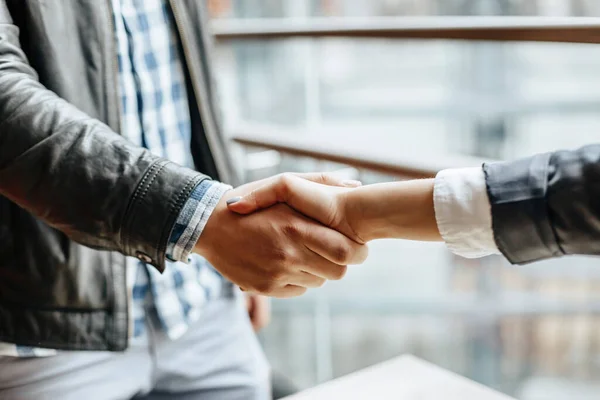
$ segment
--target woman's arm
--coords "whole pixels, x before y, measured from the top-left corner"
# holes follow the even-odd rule
[[[513,264],[523,264],[569,254],[600,255],[600,145],[590,145],[577,150],[541,154],[515,161],[487,164],[480,168],[441,171],[434,180],[422,180],[371,185],[352,190],[322,187],[287,176],[230,206],[233,211],[247,213],[269,206],[275,202],[286,202],[299,211],[342,232],[359,242],[385,237],[418,240],[444,240],[453,253],[470,258],[501,253]]]
[[[394,238],[425,241],[442,241],[441,237],[437,227],[434,205],[434,179],[425,179],[401,182],[394,182],[370,185],[347,191],[341,195],[339,203],[343,205],[346,218],[358,235],[366,241],[383,238]]]
[[[482,169],[447,170],[439,173],[435,180],[422,180],[371,185],[356,189],[326,188],[287,176],[268,187],[264,187],[230,207],[234,212],[249,213],[277,202],[286,202],[299,211],[332,227],[360,242],[383,237],[419,240],[444,240],[452,251],[462,256],[477,257],[501,252],[512,264],[522,264],[570,254],[593,255],[600,254],[600,145],[590,145],[577,150],[541,154],[515,161],[485,164]]]
[[[290,174],[284,174],[278,180],[255,190],[245,197],[230,199],[229,208],[233,211],[243,214],[247,214],[283,201],[300,212],[341,232],[360,243],[380,238],[398,238],[414,240],[433,241],[442,240],[437,228],[433,200],[434,179],[386,183],[364,186],[353,189],[320,185]]]

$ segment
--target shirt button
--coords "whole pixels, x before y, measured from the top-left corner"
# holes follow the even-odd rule
[[[152,263],[152,261],[151,257],[144,253],[138,251],[136,254],[137,258],[142,261],[146,263]]]

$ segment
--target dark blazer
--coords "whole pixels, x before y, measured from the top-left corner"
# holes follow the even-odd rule
[[[590,145],[574,151],[561,151],[538,155],[517,161],[485,164],[484,169],[489,197],[491,204],[493,230],[496,243],[499,249],[511,263],[520,264],[571,254],[600,254],[600,145]]]

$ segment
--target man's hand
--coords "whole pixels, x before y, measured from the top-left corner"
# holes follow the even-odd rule
[[[247,291],[275,297],[290,297],[303,294],[308,288],[321,287],[327,279],[338,280],[345,275],[348,264],[360,264],[365,260],[368,252],[367,247],[352,240],[342,234],[315,221],[295,211],[286,205],[280,204],[245,217],[231,212],[227,208],[226,199],[246,195],[259,188],[280,179],[276,177],[239,187],[227,193],[214,210],[195,247],[195,251],[203,256],[223,275]],[[312,179],[329,184],[343,184],[331,176],[318,174],[294,176],[302,180]]]
[[[246,298],[247,304],[248,314],[254,330],[256,332],[258,332],[264,328],[270,323],[271,315],[270,303],[268,298],[260,295],[253,294],[249,294]]]

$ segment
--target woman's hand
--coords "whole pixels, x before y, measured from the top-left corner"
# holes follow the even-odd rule
[[[358,187],[360,184],[354,181],[348,182],[346,187],[327,186],[306,180],[290,174],[284,174],[242,197],[229,199],[228,206],[230,210],[240,214],[249,214],[260,209],[267,208],[278,203],[286,203],[295,210],[340,232],[358,243],[363,244],[371,240],[381,238],[397,238],[426,241],[437,241],[441,240],[436,221],[433,200],[433,179],[428,179],[378,184]]]
[[[260,187],[255,189],[245,196],[229,199],[227,203],[230,210],[240,214],[249,214],[260,209],[267,208],[278,203],[285,203],[297,211],[317,221],[338,231],[358,243],[366,243],[355,230],[352,223],[357,219],[349,215],[349,209],[347,205],[347,195],[354,188],[360,186],[360,182],[354,181],[345,181],[343,186],[332,186],[324,185],[305,179],[293,174],[283,174]]]
[[[368,251],[367,247],[357,243],[334,229],[325,226],[282,203],[265,210],[246,216],[237,215],[229,210],[226,201],[229,197],[240,196],[247,196],[255,190],[278,180],[278,176],[244,185],[230,191],[219,201],[212,213],[198,241],[193,250],[207,259],[224,276],[248,292],[256,293],[275,297],[291,297],[301,295],[309,288],[322,286],[326,280],[339,280],[345,275],[348,264],[360,264],[366,259]],[[336,180],[324,174],[307,174],[297,178],[301,180],[313,179],[328,184],[336,184]]]

